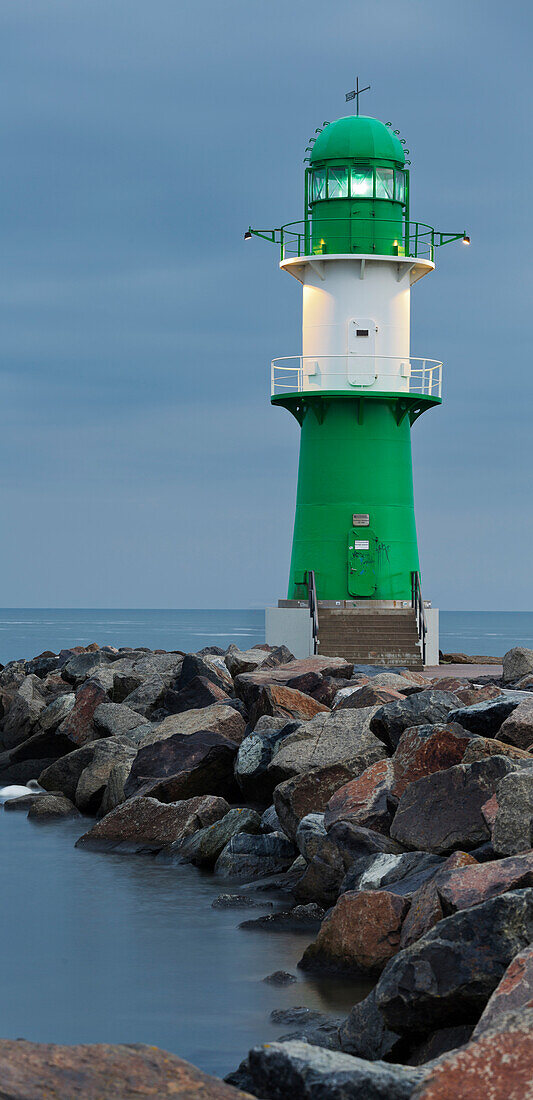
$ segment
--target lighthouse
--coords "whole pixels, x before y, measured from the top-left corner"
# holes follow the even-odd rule
[[[318,127],[308,149],[304,180],[304,218],[269,231],[249,229],[244,237],[260,236],[280,246],[280,269],[299,281],[303,290],[301,354],[273,359],[271,370],[271,403],[291,411],[301,430],[293,541],[287,598],[267,615],[267,641],[298,636],[297,649],[349,655],[361,663],[421,665],[428,645],[438,654],[437,620],[422,599],[413,489],[411,429],[419,417],[442,403],[442,364],[436,357],[414,358],[410,352],[411,287],[434,270],[437,249],[454,240],[470,241],[465,233],[444,233],[410,218],[411,177],[401,132],[375,118],[354,114]],[[297,634],[309,629],[309,609],[312,613],[310,643]]]

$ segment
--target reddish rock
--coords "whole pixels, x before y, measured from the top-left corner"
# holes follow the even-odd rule
[[[264,668],[252,672],[244,672],[235,676],[235,686],[236,694],[250,707],[254,702],[260,688],[266,685],[277,685],[286,686],[288,681],[309,673],[319,673],[323,676],[331,676],[345,678],[350,678],[354,665],[339,657],[327,657],[313,656],[306,658],[292,661],[274,668]]]
[[[496,793],[481,807],[481,812],[488,828],[492,831],[495,821],[498,808],[498,803]]]
[[[533,1008],[533,945],[529,945],[520,952],[511,962],[499,984],[492,994],[474,1031],[473,1038],[477,1038],[498,1024],[502,1017],[510,1012]]]
[[[172,1054],[149,1045],[104,1044],[69,1046],[35,1043],[19,1040],[0,1040],[0,1076],[2,1095],[7,1100],[71,1100],[77,1097],[87,1100],[140,1100],[150,1097],[157,1098],[171,1097],[175,1100],[252,1100],[249,1095],[207,1074]]]
[[[373,764],[358,777],[336,791],[327,804],[324,823],[327,830],[337,821],[344,820],[373,830],[388,835],[396,804],[391,798],[392,769],[391,761],[384,759]]]
[[[457,694],[458,690],[463,690],[469,686],[469,682],[464,678],[462,678],[451,676],[445,677],[433,677],[429,683],[431,687],[437,688]]]
[[[501,1029],[494,1028],[478,1038],[473,1039],[464,1047],[442,1058],[412,1094],[412,1100],[495,1100],[530,1100],[533,1096],[533,1012],[529,1010],[521,1014],[517,1013],[502,1021]]]
[[[238,796],[233,773],[234,760],[237,752],[237,746],[222,735],[211,731],[200,731],[189,735],[177,734],[141,748],[134,760],[130,774],[124,786],[126,799],[135,794],[151,795],[164,803],[206,794],[217,794],[230,800]]]
[[[444,770],[462,761],[471,737],[459,724],[451,724],[414,726],[404,731],[400,738],[392,759],[392,775],[391,792],[399,799],[410,783],[432,773]]]
[[[521,703],[505,720],[501,726],[498,735],[500,740],[521,749],[527,749],[531,744],[533,740],[533,694],[531,700],[527,700]]]
[[[405,698],[404,694],[392,688],[375,686],[371,682],[345,697],[339,705],[338,709],[352,709],[373,706],[378,706],[401,699]]]
[[[172,714],[178,714],[194,709],[200,709],[216,704],[227,704],[229,700],[229,695],[221,686],[205,676],[195,676],[184,687],[177,690],[169,689],[164,693],[163,706],[166,711]]]
[[[328,707],[303,692],[282,685],[270,684],[261,686],[258,691],[255,700],[250,708],[250,722],[254,725],[262,715],[307,721],[319,713],[329,711]]]
[[[100,704],[109,701],[105,692],[96,681],[87,680],[77,692],[74,706],[59,727],[57,733],[66,738],[76,746],[80,746],[101,736],[101,731],[96,731],[93,720],[94,712]]]
[[[273,797],[275,808],[284,831],[291,839],[295,839],[298,826],[303,817],[310,813],[323,812],[333,794],[354,776],[350,766],[341,763],[321,768],[311,769],[306,773],[287,779],[275,788]]]
[[[402,928],[400,945],[402,949],[411,945],[442,919],[444,914],[438,890],[439,879],[455,869],[472,865],[478,866],[474,857],[467,853],[461,852],[456,852],[447,859],[433,878],[421,886],[412,897],[410,909]]]
[[[131,852],[146,851],[158,851],[186,838],[201,828],[212,825],[226,815],[230,808],[228,803],[222,798],[209,795],[204,795],[165,805],[154,798],[138,796],[127,801],[109,813],[79,839],[76,846],[108,850],[119,850]]]
[[[466,749],[462,762],[466,764],[481,760],[493,755],[502,755],[507,757],[512,760],[530,760],[531,756],[530,752],[507,744],[497,739],[479,736],[472,736],[469,744]]]
[[[532,852],[453,870],[446,876],[442,870],[438,877],[438,892],[445,915],[485,902],[502,893],[512,890],[533,886],[533,852]]]
[[[321,971],[341,971],[345,973],[373,975],[381,972],[386,962],[399,950],[401,926],[409,907],[407,899],[383,890],[348,892],[340,897],[331,913],[324,921],[316,941],[308,947],[298,965],[304,970]]]
[[[455,693],[465,706],[469,706],[495,698],[501,693],[501,689],[493,684],[489,684],[478,687],[466,686],[454,691]]]
[[[311,693],[313,698],[331,708],[334,704],[338,692],[352,682],[340,677],[323,676],[320,683]],[[298,686],[292,684],[288,686]]]

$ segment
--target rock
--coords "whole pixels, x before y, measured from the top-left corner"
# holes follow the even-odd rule
[[[342,692],[342,690],[350,685],[350,681],[342,677],[321,676],[319,684],[311,692],[313,698],[331,708],[335,706],[338,695]],[[288,686],[296,686],[291,680]],[[316,674],[308,674],[313,676]],[[298,689],[303,691],[303,688]]]
[[[114,673],[113,692],[115,701],[124,702],[130,709],[134,710],[143,717],[148,718],[155,714],[162,708],[168,687],[164,680],[159,674],[155,673],[148,679],[141,678],[138,683],[138,678],[128,673],[125,679]],[[128,694],[124,694],[125,688],[132,683],[137,684]]]
[[[310,673],[318,673],[324,677],[347,678],[351,677],[353,665],[342,658],[332,657],[311,656],[307,658],[295,660],[275,668],[269,668],[265,663],[260,669],[240,674],[235,673],[235,687],[236,693],[251,709],[261,688],[266,685],[274,685],[285,686],[297,677],[306,675]]]
[[[300,902],[317,901],[323,905],[328,906],[334,903],[338,898],[345,873],[344,863],[336,846],[326,835],[320,843],[317,837],[316,849],[315,853],[296,882],[293,888],[294,897]]]
[[[397,806],[397,800],[391,796],[392,774],[392,766],[390,760],[384,759],[378,761],[365,770],[361,775],[337,790],[327,804],[324,818],[326,829],[339,820],[345,820],[387,835]]]
[[[225,663],[232,677],[234,678],[241,674],[252,672],[261,666],[268,656],[268,652],[260,649],[253,649],[245,651],[241,651],[235,646],[230,646],[225,656]]]
[[[381,740],[394,751],[404,730],[414,726],[443,723],[447,721],[449,714],[457,705],[457,697],[451,693],[432,689],[416,692],[404,699],[389,703],[379,708],[373,716],[370,725],[371,731]]]
[[[422,1081],[427,1071],[423,1068],[392,1065],[380,1061],[369,1062],[338,1051],[327,1050],[298,1040],[284,1042],[275,1042],[254,1048],[249,1053],[242,1079],[255,1096],[268,1100],[320,1100],[409,1100],[416,1084]]]
[[[220,659],[216,662],[206,654],[202,656],[194,653],[189,653],[184,656],[179,675],[174,686],[176,691],[180,692],[188,685],[197,678],[206,679],[210,681],[228,694],[232,694],[233,682],[224,660]]]
[[[69,800],[74,801],[78,782],[83,771],[93,759],[98,742],[94,741],[87,744],[71,752],[50,764],[38,776],[40,785],[48,791],[61,791]]]
[[[229,809],[225,800],[214,796],[201,796],[170,804],[164,804],[153,798],[138,796],[131,799],[108,814],[79,839],[76,846],[108,851],[120,851],[128,853],[157,852],[193,834],[199,829],[220,819]]]
[[[109,660],[107,656],[100,651],[95,652],[83,652],[74,656],[63,665],[62,672],[63,679],[77,687],[87,680],[91,678],[103,668],[109,668]]]
[[[272,668],[284,667],[289,664],[295,662],[295,658],[287,646],[283,645],[273,648],[271,647],[266,659],[262,662],[261,669],[264,670]]]
[[[378,706],[384,705],[391,702],[404,699],[404,695],[392,688],[375,686],[371,681],[369,684],[359,688],[348,694],[338,704],[338,710],[357,709],[361,707]]]
[[[306,861],[310,862],[321,849],[324,839],[327,835],[324,823],[324,814],[320,813],[310,813],[301,819],[297,828],[295,837],[295,841],[299,851]]]
[[[414,1065],[421,1065],[439,1058],[444,1054],[453,1051],[467,1043],[471,1037],[473,1029],[472,1024],[465,1024],[454,1027],[454,1026],[438,1029],[425,1036],[420,1040],[414,1038],[414,1042],[405,1042],[400,1046],[401,1056],[405,1064]]]
[[[250,930],[263,930],[277,932],[309,933],[317,931],[324,916],[324,909],[315,903],[309,903],[305,905],[298,905],[288,910],[281,911],[241,922],[240,928]]]
[[[215,873],[223,877],[235,877],[247,879],[261,878],[287,870],[294,860],[295,850],[292,844],[283,834],[274,832],[264,835],[251,836],[244,834],[233,836],[221,853],[215,865]]]
[[[193,734],[176,734],[141,748],[137,754],[124,789],[128,798],[137,793],[150,795],[165,803],[205,794],[216,794],[233,799],[235,792],[233,766],[237,748],[228,738],[216,732],[201,730]]]
[[[191,680],[182,688],[178,691],[168,688],[163,699],[163,709],[171,714],[177,714],[191,710],[204,708],[210,705],[228,703],[230,698],[227,692],[220,685],[205,677],[197,676]]]
[[[281,986],[295,983],[297,981],[297,977],[286,971],[278,970],[265,977],[263,981],[270,984]]]
[[[70,800],[61,794],[49,794],[41,796],[32,802],[28,812],[28,818],[35,820],[48,820],[57,818],[76,817],[80,816],[79,812]]]
[[[524,677],[533,673],[533,650],[523,647],[514,647],[505,654],[503,658],[503,672],[502,679],[504,684],[512,683]]]
[[[458,689],[451,689],[461,701],[463,706],[467,707],[471,705],[496,698],[501,694],[501,688],[493,684],[486,684],[482,686],[463,686]]]
[[[337,711],[319,715],[307,722],[300,725],[297,730],[286,737],[278,748],[268,768],[268,772],[278,784],[294,775],[307,773],[310,768],[328,767],[337,764],[346,764],[350,772],[346,777],[346,781],[359,775],[372,764],[386,756],[386,751],[382,743],[370,731],[370,721],[376,708],[362,708],[357,710]]]
[[[492,737],[498,734],[503,723],[524,700],[524,692],[505,691],[493,699],[470,706],[452,710],[449,716],[449,721],[458,723],[472,733],[487,737]]]
[[[497,797],[498,807],[492,832],[492,842],[495,850],[500,856],[513,855],[530,850],[533,846],[533,771],[529,768],[525,768],[519,772],[502,778],[497,787]]]
[[[250,721],[253,727],[262,715],[307,721],[322,712],[327,713],[328,709],[325,705],[316,701],[312,697],[292,688],[276,684],[267,684],[260,687],[253,703],[250,708]]]
[[[405,675],[389,671],[384,671],[383,669],[372,677],[371,682],[375,688],[382,687],[392,689],[405,696],[429,688],[429,682],[423,677],[411,678],[415,675],[406,671]]]
[[[275,784],[274,777],[267,774],[267,768],[281,741],[299,727],[299,723],[287,722],[285,718],[279,717],[275,718],[264,715],[259,720],[253,731],[243,739],[240,745],[235,764],[235,778],[240,788],[248,798],[263,801],[271,798]]]
[[[75,804],[83,812],[89,814],[96,814],[100,809],[110,775],[112,770],[117,763],[132,765],[136,755],[136,747],[127,743],[123,738],[106,738],[96,743],[92,757],[83,769],[78,780],[74,797]]]
[[[106,702],[98,704],[94,712],[93,718],[95,729],[100,737],[111,736],[128,736],[131,731],[140,729],[147,733],[151,732],[151,727],[142,718],[139,713],[122,704]]]
[[[389,798],[393,797],[400,798],[410,783],[430,774],[447,769],[461,762],[472,738],[459,724],[451,724],[419,725],[408,728],[402,733],[390,764],[391,778],[389,785]]]
[[[37,676],[31,675],[23,678],[14,691],[2,692],[2,699],[5,715],[1,723],[1,740],[4,748],[9,749],[21,744],[32,734],[41,713],[46,705],[42,692],[42,682]]]
[[[461,764],[419,779],[409,785],[400,800],[391,829],[391,837],[408,848],[445,854],[455,849],[470,850],[488,840],[490,835],[481,809],[494,792],[501,778],[513,769],[512,763],[504,757],[494,756],[469,765]]]
[[[26,662],[25,669],[27,675],[34,674],[43,679],[51,672],[59,668],[59,657],[50,651],[47,651],[30,661]]]
[[[533,1011],[527,1010],[523,1012],[510,1013],[500,1021],[499,1025],[479,1037],[475,1037],[461,1049],[452,1052],[432,1066],[425,1082],[419,1085],[412,1095],[413,1100],[463,1100],[478,1100],[481,1096],[494,1100],[525,1100],[531,1096],[531,1077],[533,1062]]]
[[[217,909],[232,909],[239,910],[253,908],[273,907],[273,902],[255,899],[249,895],[241,894],[233,894],[223,893],[213,900],[211,907]]]
[[[323,904],[329,905],[335,902],[347,877],[347,873],[360,874],[371,865],[378,854],[383,853],[399,854],[402,848],[393,841],[374,831],[341,821],[333,825],[303,874],[293,888],[294,896],[300,901],[316,900]]]
[[[501,741],[526,751],[533,742],[533,693],[530,700],[521,702],[504,721],[500,727],[498,736]]]
[[[281,825],[274,806],[272,803],[263,813],[261,817],[261,832],[266,833],[281,830]]]
[[[476,864],[453,870],[446,876],[441,877],[438,886],[439,897],[445,914],[449,914],[484,902],[502,893],[521,888],[533,886],[533,851],[523,854],[481,864]]]
[[[202,731],[210,731],[218,733],[237,745],[241,743],[245,730],[245,721],[241,714],[232,706],[224,704],[213,704],[201,710],[194,709],[178,715],[170,715],[156,726],[152,728],[152,732],[144,738],[142,744],[145,746],[162,741],[179,733],[183,737],[192,735]]]
[[[132,758],[128,755],[118,759],[110,768],[107,781],[98,812],[98,816],[103,817],[122,804],[126,801],[126,797],[124,788],[130,773],[132,764]]]
[[[496,739],[473,735],[468,742],[462,761],[465,764],[480,760],[492,755],[502,755],[507,757],[512,760],[521,760],[528,761],[533,763],[533,759],[530,753],[505,743]]]
[[[459,868],[478,865],[475,859],[471,854],[460,852],[454,852],[447,860],[441,861],[434,871],[418,888],[411,897],[411,906],[402,927],[400,945],[402,949],[408,947],[418,940],[445,916],[439,891],[440,882],[446,882],[448,874]]]
[[[94,725],[94,712],[101,703],[108,702],[106,694],[102,687],[92,680],[88,679],[78,691],[73,707],[58,727],[58,733],[62,738],[66,738],[74,746],[80,746],[101,736]]]
[[[75,694],[70,692],[59,695],[40,712],[39,717],[39,725],[41,729],[47,731],[56,729],[67,716],[73,708],[75,701]]]
[[[509,1013],[533,1008],[533,946],[529,945],[517,954],[509,965],[497,987],[492,994],[473,1033],[473,1038],[476,1039],[494,1027],[498,1027],[503,1018]]]
[[[442,857],[424,852],[408,852],[400,854],[383,853],[368,858],[362,871],[357,861],[352,869],[347,873],[342,885],[342,891],[353,890],[378,890],[383,889],[409,898],[416,894],[422,885],[433,878],[445,862]],[[475,862],[474,858],[468,857],[470,862]]]
[[[250,809],[242,808],[233,808],[217,821],[201,829],[184,841],[179,841],[169,849],[168,855],[178,857],[180,861],[190,862],[197,866],[213,867],[220,854],[232,837],[242,833],[252,835],[259,832],[261,820],[259,814]]]
[[[6,1100],[43,1100],[48,1097],[58,1100],[73,1100],[74,1096],[89,1100],[100,1100],[104,1097],[115,1100],[140,1100],[144,1097],[170,1097],[174,1100],[190,1100],[194,1097],[203,1100],[250,1100],[250,1096],[197,1069],[174,1055],[154,1047],[141,1044],[105,1044],[66,1046],[0,1039],[0,1075]]]
[[[306,774],[294,776],[279,784],[274,791],[274,805],[283,830],[292,840],[296,840],[297,831],[301,821],[308,815],[323,812],[331,797],[352,775],[351,769],[345,764],[339,764],[328,767],[311,768]]]
[[[411,1030],[426,1032],[448,1024],[451,1018],[455,1024],[476,1022],[488,999],[513,957],[533,940],[533,890],[525,889],[502,895],[475,907],[461,911],[442,920],[416,943],[400,952],[389,964],[379,980],[376,990],[376,1001],[388,1027],[401,1033]]]
[[[325,919],[317,938],[306,950],[298,965],[305,970],[316,972],[339,972],[370,976],[378,973],[399,948],[401,926],[409,907],[409,900],[383,890],[348,892],[340,897],[331,913]]]
[[[347,1053],[371,1061],[385,1058],[390,1055],[399,1039],[399,1035],[387,1028],[382,1015],[377,1006],[375,988],[369,995],[353,1007],[339,1030],[340,1048]]]

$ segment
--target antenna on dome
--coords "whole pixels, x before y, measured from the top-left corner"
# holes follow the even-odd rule
[[[359,116],[359,95],[368,90],[370,90],[370,85],[360,89],[358,77],[356,77],[356,88],[345,95],[345,101],[348,102],[355,99],[356,101],[356,115]]]

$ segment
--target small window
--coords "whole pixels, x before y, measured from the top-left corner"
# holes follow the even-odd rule
[[[371,168],[356,168],[352,167],[351,172],[351,198],[373,198],[373,173]]]
[[[395,200],[402,203],[405,203],[406,191],[406,187],[405,172],[401,170],[395,170]]]
[[[318,201],[326,198],[326,169],[319,169],[314,171],[312,181],[312,201]]]
[[[357,329],[356,332],[356,336],[359,337],[368,337],[369,335],[369,330],[367,329]]]
[[[348,198],[348,170],[346,167],[328,168],[328,199]]]
[[[376,172],[376,198],[387,199],[392,200],[394,195],[394,173],[392,168],[377,167]]]

